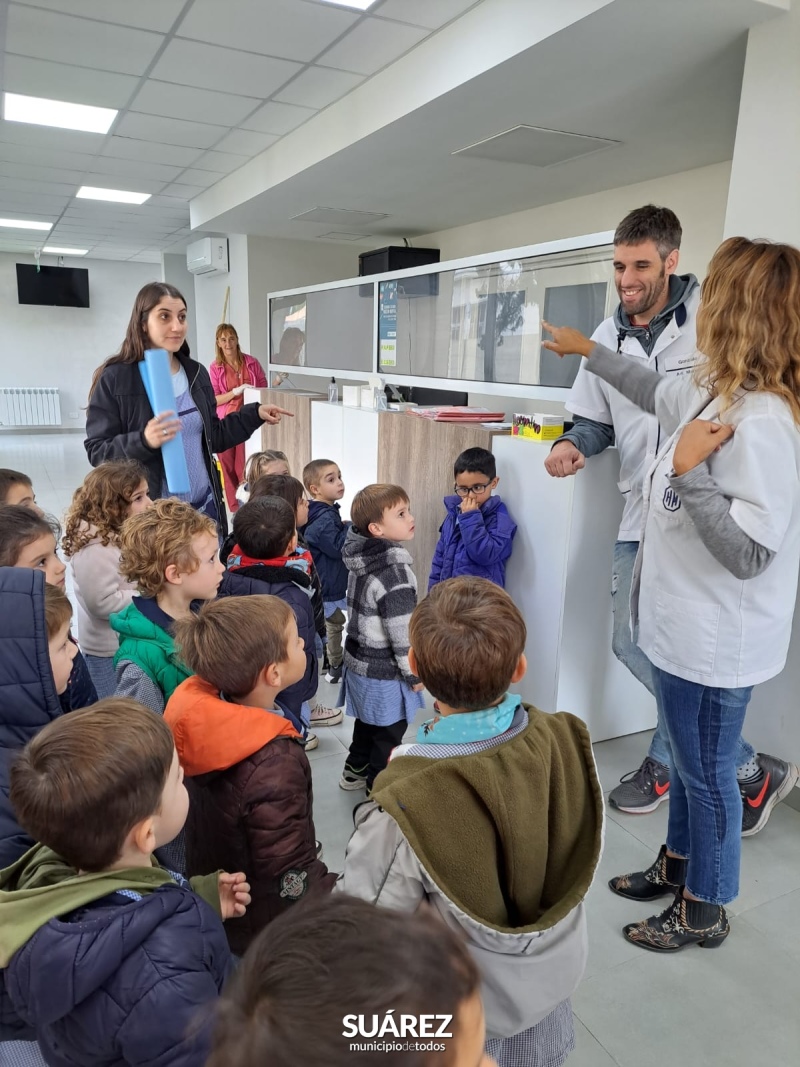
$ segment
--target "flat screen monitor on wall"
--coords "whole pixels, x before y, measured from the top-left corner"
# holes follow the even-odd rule
[[[75,307],[86,308],[90,307],[88,269],[44,266],[17,263],[16,267],[18,291],[18,300],[19,304]]]

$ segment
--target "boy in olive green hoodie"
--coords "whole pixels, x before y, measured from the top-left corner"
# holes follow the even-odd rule
[[[603,826],[603,801],[586,724],[566,713],[546,714],[525,703],[513,691],[526,672],[524,621],[508,594],[485,578],[459,577],[437,584],[410,617],[408,664],[436,700],[437,715],[420,727],[415,742],[394,748],[387,768],[376,777],[370,801],[355,810],[356,829],[347,847],[344,871],[336,888],[381,906],[412,912],[425,900],[450,926],[461,930],[482,973],[489,1056],[513,1067],[560,1067],[575,1046],[570,998],[583,974],[588,953],[584,901],[600,857]]]
[[[152,860],[153,849],[176,835],[187,815],[188,799],[170,731],[165,722],[132,700],[111,698],[54,720],[29,743],[12,767],[10,796],[20,823],[39,843],[0,875],[0,1015],[5,1031],[36,1038],[50,1067],[89,1062],[124,1063],[130,1067],[202,1067],[209,1051],[208,1005],[216,999],[231,969],[231,959],[220,920],[243,914],[251,899],[244,874],[217,873],[188,881]]]
[[[174,689],[191,674],[176,655],[173,631],[175,621],[188,617],[204,601],[214,599],[225,569],[218,556],[219,545],[216,524],[187,503],[168,498],[155,501],[151,508],[127,520],[122,530],[120,571],[128,581],[136,583],[140,594],[122,611],[111,616],[110,624],[119,635],[120,647],[114,659],[116,670],[116,695],[131,697],[161,715]]]

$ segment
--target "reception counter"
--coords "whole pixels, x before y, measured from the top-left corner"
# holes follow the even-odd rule
[[[248,452],[262,446],[282,448],[290,457],[291,470],[299,476],[306,458],[329,458],[341,466],[346,488],[341,510],[346,518],[355,491],[375,481],[395,481],[408,491],[418,530],[411,548],[421,596],[426,592],[431,557],[444,512],[441,498],[452,490],[452,461],[461,449],[478,444],[495,452],[500,480],[498,489],[519,528],[507,570],[507,588],[526,619],[528,674],[516,688],[524,698],[547,711],[568,710],[586,720],[595,741],[653,728],[656,719],[654,700],[612,655],[610,591],[613,549],[623,504],[618,489],[618,457],[613,448],[589,460],[576,478],[550,479],[543,466],[550,444],[520,439],[475,426],[430,423],[398,412],[376,412],[332,403],[271,389],[264,397],[299,412],[292,427],[268,427],[248,445]],[[797,694],[800,689],[800,616],[797,612],[787,667],[778,678],[755,688],[744,733],[757,749],[800,762],[800,718],[797,714]]]

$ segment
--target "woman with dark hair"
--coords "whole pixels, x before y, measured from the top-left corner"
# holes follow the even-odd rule
[[[244,389],[249,385],[259,388],[267,388],[267,381],[263,370],[257,359],[241,351],[237,332],[231,324],[223,323],[217,327],[215,341],[216,359],[210,368],[210,376],[217,406],[217,414],[220,418],[242,409]],[[218,454],[223,473],[225,495],[230,511],[235,512],[240,504],[235,494],[244,477],[245,457],[244,442]]]
[[[213,456],[248,440],[262,422],[274,424],[291,413],[274,405],[249,404],[222,419],[217,418],[214,393],[207,369],[191,358],[186,338],[186,301],[178,290],[167,283],[153,282],[143,287],[137,295],[121,350],[98,368],[92,380],[87,411],[85,449],[93,467],[108,460],[137,459],[146,469],[150,497],[169,496],[160,448],[181,431],[190,479],[190,492],[181,497],[216,520],[224,536],[228,529],[220,482]],[[176,410],[153,413],[138,366],[143,359],[145,349],[164,349],[169,353]]]

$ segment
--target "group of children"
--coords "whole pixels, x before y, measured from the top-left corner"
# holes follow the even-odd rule
[[[74,577],[82,655],[73,640],[56,527],[37,510],[29,479],[15,472],[0,472],[0,749],[0,1039],[34,1039],[47,1064],[200,1064],[349,1062],[344,1014],[445,1011],[456,1022],[439,1058],[425,1046],[402,1062],[476,1064],[485,1037],[476,965],[486,1014],[486,1049],[501,1064],[561,1064],[574,1044],[569,999],[585,967],[586,935],[582,902],[599,860],[603,802],[584,725],[567,714],[543,715],[510,691],[525,673],[525,623],[502,586],[516,528],[498,496],[494,457],[481,448],[459,455],[426,597],[420,604],[408,545],[416,529],[408,496],[398,485],[371,485],[354,495],[349,523],[339,514],[344,485],[337,463],[322,459],[306,465],[301,484],[278,455],[250,462],[247,489],[221,553],[215,523],[181,500],[149,500],[144,472],[135,462],[105,463],[88,475],[68,511],[63,547]],[[339,702],[356,721],[340,787],[366,790],[341,876],[327,870],[314,829],[311,772],[306,752],[318,742],[313,729],[341,722],[342,709],[315,704],[321,656],[328,680],[341,682]],[[423,703],[423,688],[435,699],[435,714],[406,746],[402,740]],[[397,986],[398,968],[420,976],[416,994]],[[417,939],[408,952],[396,943],[398,929]],[[427,899],[439,920],[414,913]],[[309,1027],[302,1008],[310,1004],[318,1017]],[[234,982],[226,983],[240,955],[246,955]],[[208,1011],[225,987],[220,1010]]]

